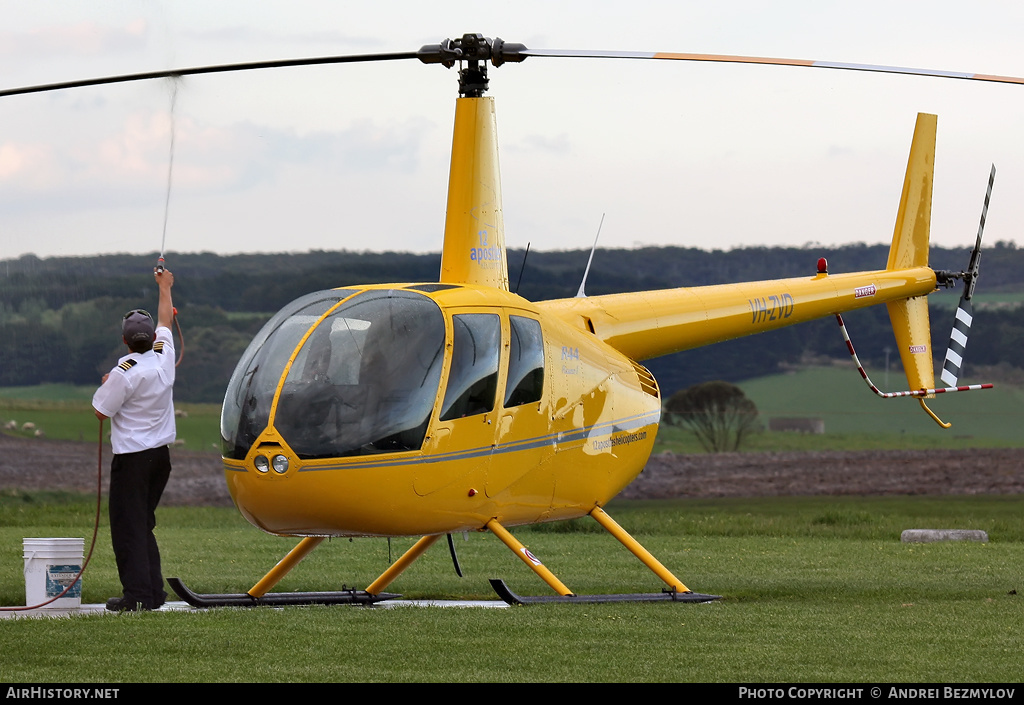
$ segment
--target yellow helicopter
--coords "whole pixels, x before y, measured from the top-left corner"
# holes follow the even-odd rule
[[[467,531],[491,531],[554,591],[555,596],[519,596],[498,579],[490,582],[507,603],[632,600],[709,601],[718,597],[694,592],[608,516],[604,507],[642,471],[654,446],[662,409],[659,386],[641,360],[883,303],[888,308],[910,390],[881,396],[913,396],[938,424],[944,425],[924,401],[938,393],[985,388],[992,385],[955,386],[966,337],[956,331],[940,389],[935,387],[927,294],[964,279],[958,326],[966,332],[980,257],[981,230],[967,271],[937,272],[927,265],[937,118],[923,113],[917,117],[888,263],[878,271],[831,275],[823,259],[804,277],[713,286],[588,296],[532,303],[510,291],[504,233],[494,101],[486,95],[489,67],[533,57],[586,57],[744,62],[948,76],[948,72],[750,57],[606,52],[532,51],[521,45],[469,34],[412,52],[240,64],[141,74],[2,91],[0,96],[112,82],[309,64],[408,59],[460,68],[441,268],[438,281],[354,286],[314,292],[292,302],[270,320],[245,351],[227,387],[221,417],[224,474],[235,504],[248,521],[268,533],[302,540],[245,594],[196,594],[174,577],[168,581],[181,598],[196,606],[376,602],[396,597],[385,589],[440,537]],[[510,527],[591,516],[667,585],[659,594],[577,595],[509,532]],[[364,590],[311,593],[274,593],[272,587],[326,537],[423,537]],[[1020,83],[1022,79],[956,73],[955,78]]]

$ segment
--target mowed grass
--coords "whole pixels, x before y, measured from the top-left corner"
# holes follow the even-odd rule
[[[546,605],[504,609],[317,607],[79,616],[73,618],[0,620],[0,682],[697,682],[1017,682],[1024,637],[1020,590],[1024,585],[1024,497],[777,498],[612,503],[608,511],[693,590],[724,597],[707,605],[657,604]],[[931,407],[955,426],[947,432],[937,428],[912,400],[879,400],[870,393],[853,370],[835,369],[743,384],[764,415],[824,416],[826,436],[766,432],[753,438],[746,450],[783,450],[968,447],[1021,444],[1020,392],[1009,389],[940,397]],[[199,592],[245,592],[297,542],[264,535],[230,509],[166,507],[158,511],[165,575],[180,577]],[[656,592],[664,586],[591,519],[516,529],[515,534],[572,589],[580,594]],[[457,578],[442,539],[388,588],[409,598],[495,599],[486,579],[501,576],[520,594],[551,594],[549,589],[491,534],[473,534],[455,539],[465,577]],[[96,507],[94,497],[0,490],[0,605],[24,605],[22,542],[24,537],[83,536],[88,550]],[[326,541],[282,581],[277,591],[302,591],[367,586],[414,540],[355,539]],[[92,389],[0,389],[0,420],[34,421],[51,438],[95,440],[98,426],[89,406]],[[119,592],[104,508],[94,555],[83,581],[85,603],[100,603]],[[187,448],[212,449],[217,437],[217,406],[178,405],[190,413],[177,424]],[[900,544],[899,533],[906,528],[983,528],[991,543]],[[689,434],[663,426],[658,441],[682,452],[701,452]],[[965,426],[969,408],[940,406],[940,401],[977,399],[978,430]]]
[[[221,682],[412,681],[435,682],[1018,682],[1024,623],[1024,497],[976,497],[788,498],[613,503],[608,511],[694,591],[723,595],[719,602],[701,605],[662,603],[543,605],[504,609],[421,607],[382,608],[330,607],[236,609],[0,621],[0,682]],[[167,573],[203,592],[244,592],[296,542],[262,534],[229,509],[161,508],[158,530]],[[518,537],[572,589],[581,594],[660,591],[662,584],[592,520],[576,521],[515,530]],[[501,576],[520,594],[550,594],[550,590],[489,533],[455,537],[465,578],[457,578],[442,540],[388,588],[409,598],[493,598],[486,579]],[[84,496],[7,493],[0,497],[0,604],[24,604],[21,541],[26,536],[84,536],[88,546],[96,501]],[[325,590],[369,584],[413,539],[334,540],[319,547],[278,586],[278,590]],[[101,602],[118,591],[104,518],[93,561],[83,580],[85,602]],[[991,543],[901,544],[898,535],[905,528],[967,528],[988,530]]]

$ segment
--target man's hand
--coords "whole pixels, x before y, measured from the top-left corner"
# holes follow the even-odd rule
[[[154,276],[158,285],[162,290],[165,286],[169,289],[173,286],[174,280],[173,272],[165,268],[161,271],[154,267]]]
[[[174,275],[170,270],[165,268],[161,271],[155,268],[154,271],[154,276],[159,288],[159,297],[157,321],[158,326],[170,328],[173,319],[174,311],[171,294],[171,290],[174,282]]]

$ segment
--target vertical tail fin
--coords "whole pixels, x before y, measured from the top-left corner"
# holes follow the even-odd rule
[[[928,265],[931,207],[937,120],[935,115],[922,113],[918,115],[890,252],[886,269],[892,271]],[[910,390],[929,389],[935,386],[927,298],[920,296],[886,304]]]
[[[960,360],[957,350],[962,353],[970,323],[970,299],[980,260],[981,231],[983,227],[994,175],[994,166],[991,174],[976,247],[971,260],[970,273],[934,272],[928,268],[928,252],[937,118],[933,115],[919,113],[916,126],[886,271],[906,273],[908,277],[924,268],[932,271],[933,285],[939,280],[947,284],[953,278],[965,278],[965,294],[957,313],[957,326],[954,330],[942,378],[949,386],[935,389],[933,359],[931,349],[929,315],[926,294],[886,303],[909,386],[908,391],[882,392],[870,381],[853,348],[841,316],[837,316],[847,347],[864,380],[875,393],[885,398],[916,397],[924,411],[943,428],[950,428],[925,404],[925,400],[941,393],[993,388],[991,384],[956,386],[956,378],[948,369],[952,359],[958,372]]]
[[[918,266],[927,266],[929,245],[932,190],[937,122],[937,116],[920,112],[917,118],[892,244],[886,269],[890,271]]]

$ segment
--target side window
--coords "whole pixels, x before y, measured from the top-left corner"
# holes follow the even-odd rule
[[[453,349],[451,367],[440,419],[445,421],[488,412],[494,409],[501,341],[500,320],[496,314],[463,314],[453,316]]]
[[[540,323],[533,319],[517,316],[510,316],[510,346],[508,376],[504,406],[511,407],[539,401],[542,397],[544,377],[544,349]]]

